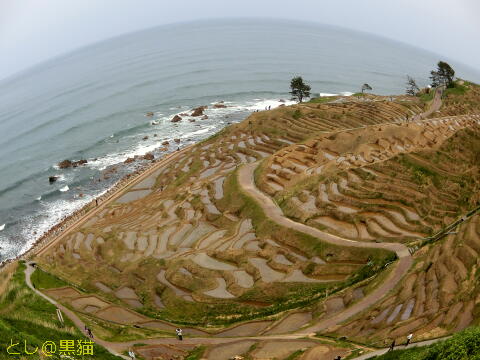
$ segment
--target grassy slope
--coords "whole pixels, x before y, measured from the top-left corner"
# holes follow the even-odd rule
[[[432,115],[432,117],[445,116],[464,114],[476,114],[480,113],[480,85],[475,84],[467,81],[457,81],[454,87],[446,89],[443,96],[443,103],[439,113]]]
[[[476,360],[480,359],[480,327],[473,327],[465,330],[456,334],[450,339],[429,346],[393,351],[381,356],[375,357],[376,360],[468,360]]]
[[[2,351],[0,353],[0,359],[12,359],[13,355],[8,355],[4,350],[10,343],[11,340],[22,345],[24,340],[28,343],[27,349],[32,352],[36,346],[40,348],[45,341],[52,341],[56,343],[58,348],[60,340],[82,340],[87,340],[73,325],[66,317],[65,320],[65,327],[60,327],[56,314],[56,307],[35,294],[26,286],[24,273],[25,265],[19,264],[10,269],[13,273],[6,286],[5,290],[0,297],[0,334]],[[91,358],[98,359],[119,359],[95,344],[94,349],[94,356],[86,356],[85,359]],[[49,358],[51,359],[61,359],[58,354]],[[33,358],[33,355],[26,355],[25,358]],[[17,349],[23,350],[21,346],[17,346]]]

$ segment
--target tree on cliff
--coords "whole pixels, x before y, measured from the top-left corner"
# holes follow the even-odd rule
[[[363,94],[365,90],[372,90],[372,88],[369,84],[365,83],[364,85],[363,83],[361,90],[362,94]]]
[[[432,70],[430,78],[432,82],[431,83],[432,87],[436,87],[440,85],[444,85],[448,87],[453,87],[453,80],[455,72],[449,64],[440,60],[437,65],[437,70]]]
[[[408,95],[415,96],[420,90],[420,89],[413,78],[408,75],[407,76],[407,83],[406,94]]]
[[[292,96],[292,100],[295,100],[301,103],[302,102],[304,98],[310,97],[310,92],[311,88],[309,85],[305,84],[302,77],[299,76],[297,77],[292,78],[290,85],[291,90],[290,93]]]

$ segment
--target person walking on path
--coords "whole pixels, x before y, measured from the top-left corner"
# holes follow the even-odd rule
[[[410,344],[412,337],[413,339],[413,335],[411,332],[407,337],[407,341],[405,346],[408,346]]]
[[[132,360],[133,360],[137,357],[135,357],[135,353],[130,349],[128,352],[129,355]]]
[[[390,346],[388,351],[393,351],[396,343],[395,344],[395,340],[394,339]]]
[[[177,333],[178,340],[182,341],[183,339],[183,333],[182,329],[178,328],[176,330],[176,335]]]

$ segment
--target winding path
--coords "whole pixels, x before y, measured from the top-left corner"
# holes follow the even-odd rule
[[[211,345],[250,339],[255,340],[281,340],[296,339],[314,336],[316,332],[323,331],[333,327],[369,308],[380,300],[397,285],[412,265],[413,261],[407,247],[399,243],[380,243],[360,242],[346,239],[323,232],[315,228],[294,221],[284,216],[282,210],[276,205],[272,199],[257,188],[254,182],[254,172],[259,163],[257,162],[241,166],[238,173],[239,185],[244,192],[255,200],[270,219],[278,224],[312,236],[324,242],[340,246],[361,248],[382,249],[394,252],[399,259],[392,264],[392,269],[383,283],[362,299],[353,305],[337,313],[322,319],[310,326],[290,334],[227,338],[223,337],[194,337],[184,339],[183,344],[196,344]],[[81,217],[50,242],[41,245],[29,253],[41,254],[73,230],[98,213],[107,205],[125,193],[125,190],[149,176],[156,170],[171,163],[191,147],[187,147],[179,151],[168,155],[143,173],[130,181],[103,201],[101,205]],[[25,274],[26,284],[30,289],[62,311],[64,315],[71,319],[76,327],[83,333],[85,324],[75,313],[53,299],[34,288],[31,281],[31,275],[35,270],[31,263],[27,263]],[[94,341],[105,348],[110,352],[125,359],[130,358],[120,354],[140,341],[111,342],[96,338]],[[416,116],[412,120],[417,120],[427,117],[440,108],[443,89],[438,89],[428,111]],[[167,338],[142,339],[141,343],[148,345],[173,345],[178,344],[178,340],[172,337]],[[360,360],[384,353],[389,349],[381,349],[356,358]],[[437,339],[414,344],[410,346],[424,346],[443,339]]]
[[[382,284],[358,302],[342,311],[330,316],[307,328],[302,330],[305,334],[321,331],[337,325],[373,305],[385,296],[389,291],[393,289],[408,271],[413,262],[412,258],[408,249],[405,245],[398,243],[391,243],[359,242],[342,238],[334,235],[329,234],[312,227],[294,221],[284,216],[282,210],[274,203],[272,199],[257,188],[254,182],[254,172],[259,162],[242,166],[239,170],[238,176],[239,184],[243,191],[255,200],[265,213],[265,215],[278,224],[312,236],[330,244],[341,246],[364,248],[372,248],[387,250],[395,252],[399,260],[394,264],[394,268]]]

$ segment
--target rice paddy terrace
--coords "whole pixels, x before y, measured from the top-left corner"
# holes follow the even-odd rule
[[[35,260],[42,269],[64,280],[65,286],[47,288],[44,292],[76,312],[99,336],[112,342],[169,336],[181,325],[187,335],[219,340],[232,337],[269,336],[323,329],[319,324],[359,305],[379,288],[392,270],[384,265],[395,259],[395,253],[410,259],[403,249],[438,231],[478,205],[480,133],[478,115],[474,113],[423,118],[429,106],[415,97],[390,97],[368,96],[362,99],[339,97],[325,103],[308,103],[255,113],[241,123],[229,126],[216,135],[179,153],[175,160],[156,167],[150,175],[132,185],[113,201],[103,205],[96,213],[38,251]],[[368,341],[384,336],[397,337],[414,328],[426,334],[446,333],[467,326],[475,317],[477,299],[455,294],[461,288],[464,294],[473,289],[478,235],[478,219],[472,216],[457,235],[421,248],[413,256],[414,264],[394,289],[379,301],[323,331]],[[242,188],[238,168],[246,163],[256,167],[255,185],[279,205],[285,216],[320,233],[342,239],[336,243],[272,220],[263,207]],[[275,341],[236,339],[237,354],[249,352],[256,359],[265,358],[260,353],[276,348]],[[295,345],[296,340],[277,358],[284,358],[300,348],[310,348],[301,359],[311,359],[316,350],[347,355],[350,350],[333,345],[320,349],[317,343]],[[441,331],[429,329],[432,310],[449,326]],[[207,351],[209,359],[229,358],[210,354],[226,352],[226,345],[216,344]],[[156,346],[144,350],[146,358],[154,358]],[[448,295],[441,290],[443,281],[447,281]],[[415,325],[397,330],[403,323]],[[469,242],[462,237],[468,233]]]

